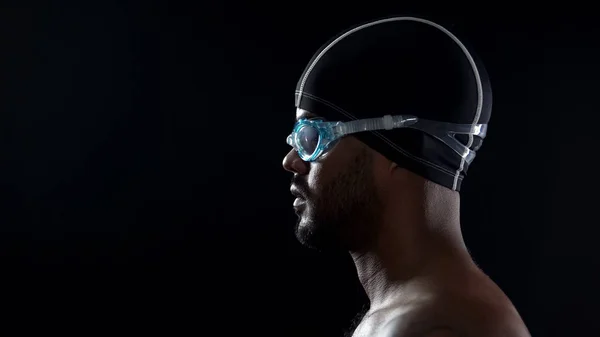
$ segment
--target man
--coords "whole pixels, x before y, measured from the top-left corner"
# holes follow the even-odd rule
[[[529,336],[527,329],[509,299],[474,263],[465,246],[461,233],[459,212],[461,183],[485,136],[491,113],[491,89],[484,68],[460,40],[444,28],[430,21],[408,17],[397,17],[367,23],[347,31],[333,39],[317,52],[300,78],[296,91],[296,126],[286,141],[294,148],[284,157],[283,168],[294,174],[291,191],[296,197],[294,207],[299,218],[296,234],[301,244],[321,250],[338,249],[349,251],[355,263],[359,278],[370,300],[370,307],[352,336],[402,337],[407,336],[518,337]]]

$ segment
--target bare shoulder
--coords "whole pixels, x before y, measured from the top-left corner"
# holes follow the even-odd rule
[[[531,337],[522,319],[510,300],[498,286],[490,280],[489,282],[482,282],[479,288],[475,288],[471,291],[456,294],[443,304],[445,308],[449,313],[449,318],[457,323],[463,336],[468,337],[472,336],[507,337]]]
[[[382,328],[380,337],[521,337],[531,337],[519,315],[509,301],[494,302],[487,298],[481,298],[465,296],[443,296],[395,317],[387,322]]]
[[[491,303],[490,298],[467,298],[469,297],[448,304],[446,308],[451,313],[447,315],[449,322],[454,322],[455,331],[461,336],[466,337],[531,337],[519,314],[506,297],[504,301],[499,300]]]

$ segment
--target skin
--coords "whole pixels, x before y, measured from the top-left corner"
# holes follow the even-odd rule
[[[316,162],[304,162],[293,149],[283,159],[283,168],[293,174],[291,190],[300,194],[301,206],[295,208],[298,218],[295,235],[304,246],[319,250],[347,250],[353,258],[359,279],[370,301],[370,308],[351,336],[411,337],[416,336],[443,337],[460,336],[519,337],[530,336],[521,318],[505,294],[475,265],[466,248],[460,229],[460,198],[459,193],[431,182],[397,165],[351,136],[346,136]],[[319,117],[299,108],[296,114],[297,119]]]

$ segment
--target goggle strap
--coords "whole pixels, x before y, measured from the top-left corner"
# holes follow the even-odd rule
[[[381,118],[374,118],[338,123],[334,127],[339,137],[350,134],[364,131],[387,130],[405,127],[416,129],[427,133],[443,142],[463,158],[469,164],[475,159],[475,151],[471,150],[457,139],[455,137],[456,134],[472,135],[485,138],[487,131],[487,124],[459,124],[418,119],[417,117],[408,115],[399,115],[393,116],[387,115]]]
[[[396,128],[406,127],[407,126],[415,123],[419,120],[413,116],[407,116],[399,115],[393,116],[387,115],[383,117],[364,119],[340,123],[336,125],[337,133],[341,136],[354,133],[366,131],[383,130],[381,129],[390,130]]]

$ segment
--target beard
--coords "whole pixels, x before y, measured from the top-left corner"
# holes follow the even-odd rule
[[[305,204],[298,215],[298,221],[295,232],[297,240],[304,246],[320,251],[355,251],[363,249],[374,239],[376,234],[382,207],[378,197],[372,169],[372,155],[364,148],[350,164],[316,193],[311,194],[311,198],[307,199]]]

